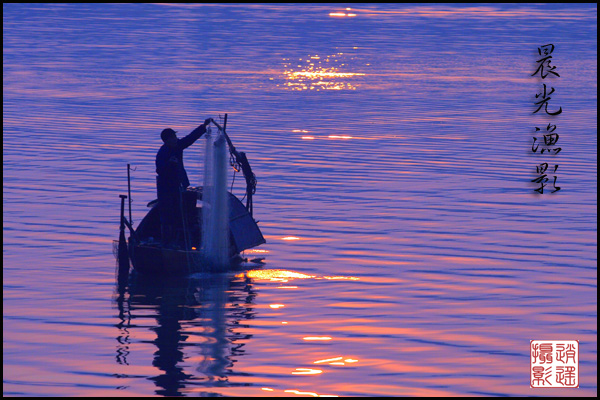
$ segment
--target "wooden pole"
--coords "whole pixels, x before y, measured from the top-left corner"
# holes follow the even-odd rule
[[[131,205],[130,183],[130,164],[127,164],[127,172],[128,186],[128,190],[129,202],[128,200],[129,206],[129,224],[133,226],[132,218]]]
[[[124,202],[127,197],[126,195],[118,195],[121,199],[120,227],[119,244],[118,251],[119,265],[122,266],[129,265],[128,255],[127,242],[125,238],[125,224],[126,220],[124,216]]]

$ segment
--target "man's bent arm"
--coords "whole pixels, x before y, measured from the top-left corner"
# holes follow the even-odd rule
[[[190,146],[203,135],[206,131],[206,125],[202,124],[195,129],[188,135],[184,137],[179,140],[178,145],[183,149],[184,149]]]

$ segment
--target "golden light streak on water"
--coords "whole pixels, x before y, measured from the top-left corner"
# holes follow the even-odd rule
[[[332,338],[327,336],[322,336],[324,337],[304,337],[303,340],[308,341],[327,341],[332,340]]]
[[[334,13],[330,13],[329,16],[334,17],[354,17],[358,14],[351,13],[347,13],[335,12]]]
[[[292,374],[297,375],[313,375],[320,374],[324,371],[318,369],[302,368],[296,368],[296,371],[292,372]]]
[[[351,139],[354,137],[350,136],[345,136],[333,135],[329,135],[328,138],[333,139]]]
[[[274,269],[270,269],[260,270],[250,270],[245,273],[241,273],[235,276],[242,278],[246,275],[249,278],[260,280],[269,280],[273,281],[275,280],[279,281],[283,279],[302,279],[315,278],[315,275],[308,275],[292,271]]]
[[[307,392],[301,391],[294,389],[287,389],[289,390],[284,390],[284,393],[291,393],[299,395],[303,395],[317,397],[340,397],[337,395],[320,395],[314,392]]]
[[[357,277],[353,277],[335,276],[331,277],[329,276],[325,276],[321,278],[316,278],[318,279],[337,280],[359,280],[361,279]]]
[[[328,364],[334,366],[345,366],[347,362],[348,363],[354,363],[358,361],[358,360],[353,359],[349,358],[345,359],[344,360],[342,356],[338,357],[326,359],[315,361],[312,363],[317,364]]]
[[[340,356],[341,357],[337,357],[328,359],[320,360],[313,362],[315,364],[323,363],[327,363],[335,361],[341,360],[344,358]]]
[[[301,392],[297,390],[286,390],[283,392],[288,393],[292,393],[300,395],[310,395],[314,397],[318,397],[318,395],[316,393],[312,392]]]
[[[322,57],[318,55],[309,56],[307,60],[300,59],[300,61],[304,61],[307,65],[298,64],[284,63],[284,73],[285,83],[282,85],[292,90],[355,90],[356,86],[349,81],[350,78],[365,76],[367,74],[360,72],[351,72],[341,71],[340,68],[348,65],[341,60],[344,53],[340,52],[335,54]]]
[[[363,76],[366,74],[362,73],[347,73],[335,72],[335,70],[322,70],[320,71],[307,71],[291,72],[290,75],[294,77],[306,77],[314,79],[314,78],[323,77],[340,78],[344,77]]]
[[[323,280],[321,279],[330,280],[346,280],[357,281],[361,278],[349,276],[327,276],[319,277],[315,275],[309,275],[287,270],[271,269],[256,269],[237,274],[236,277],[241,278],[245,277],[260,280],[265,280],[273,282],[287,282],[291,279],[308,279]]]
[[[286,393],[290,393],[302,396],[323,397],[340,397],[337,395],[320,395],[316,392],[302,391],[295,389],[288,389],[281,392]],[[273,392],[277,392],[274,388],[264,387],[260,389],[263,391]]]
[[[277,309],[282,308],[286,305],[280,304],[273,304],[269,305],[270,308]]]
[[[289,237],[283,237],[282,240],[290,241],[295,240],[300,240],[300,238],[292,236],[287,236]]]

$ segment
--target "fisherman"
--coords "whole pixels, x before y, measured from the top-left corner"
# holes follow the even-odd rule
[[[183,162],[183,150],[190,146],[206,132],[206,127],[213,119],[208,118],[188,135],[178,140],[175,130],[168,127],[161,132],[161,138],[164,143],[157,153],[156,158],[157,188],[158,204],[160,216],[162,238],[163,244],[172,246],[176,244],[177,227],[182,225],[182,193],[190,184]]]

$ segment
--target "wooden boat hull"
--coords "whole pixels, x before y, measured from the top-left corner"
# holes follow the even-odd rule
[[[201,252],[197,250],[193,251],[188,251],[177,249],[170,249],[149,245],[132,245],[130,248],[130,255],[133,266],[137,271],[146,274],[163,275],[182,275],[201,272],[226,272],[221,269],[217,269],[204,262],[201,256]],[[241,256],[237,255],[232,258],[231,269],[236,269],[242,260]]]
[[[130,259],[134,269],[141,273],[161,276],[180,275],[199,272],[225,272],[210,265],[203,260],[199,249],[201,220],[201,208],[195,206],[197,199],[202,200],[202,188],[188,188],[183,201],[190,203],[187,208],[188,211],[185,218],[189,237],[193,238],[194,248],[181,242],[179,246],[167,247],[162,244],[158,206],[154,205],[135,230],[135,234],[130,236],[128,247]],[[240,252],[266,242],[256,222],[243,205],[233,194],[229,193],[229,228],[231,269],[237,269],[242,259]]]

